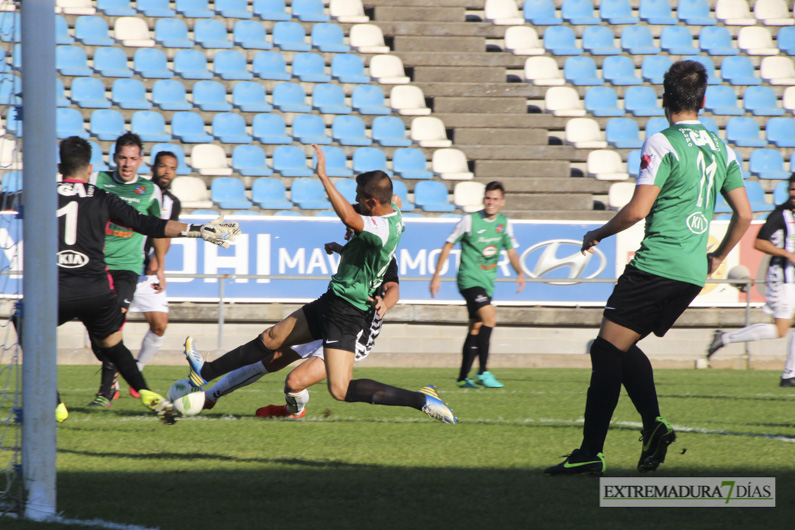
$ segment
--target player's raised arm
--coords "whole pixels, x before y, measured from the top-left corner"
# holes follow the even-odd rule
[[[316,144],[312,144],[317,158],[317,175],[324,187],[334,210],[342,222],[356,233],[360,233],[364,227],[364,222],[361,215],[356,212],[351,205],[342,195],[330,180],[326,173],[325,162],[325,156],[320,146]]]

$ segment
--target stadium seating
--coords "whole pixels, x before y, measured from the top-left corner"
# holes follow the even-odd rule
[[[211,200],[219,207],[223,209],[234,209],[251,208],[253,204],[247,199],[243,182],[236,178],[225,176],[219,176],[214,178],[211,184]]]
[[[72,80],[71,89],[71,101],[82,108],[110,108],[111,103],[105,94],[105,89],[102,81],[96,78],[88,77],[79,77]],[[0,101],[7,101],[8,97],[0,91]],[[11,86],[11,83],[2,83],[0,86]]]
[[[432,181],[421,181],[416,184],[414,188],[414,201],[416,206],[427,212],[454,212],[455,206],[450,203],[446,186],[442,182]]]
[[[561,16],[564,21],[572,25],[596,25],[600,24],[600,19],[595,16],[595,11],[593,3],[589,0],[563,0],[561,7]]]
[[[787,87],[784,91],[783,97],[782,99],[783,107],[791,113],[795,112],[795,87]],[[792,168],[795,170],[795,167]]]
[[[301,52],[310,51],[311,47],[306,41],[306,33],[303,27],[299,23],[295,22],[280,21],[275,23],[272,31],[273,45],[279,48],[283,51],[292,51]]]
[[[767,141],[781,148],[790,148],[795,147],[795,118],[787,117],[775,117],[768,120],[765,127]]]
[[[618,182],[611,185],[608,191],[608,208],[611,210],[619,210],[631,200],[635,190],[635,183],[625,182]]]
[[[81,47],[75,46],[56,46],[56,68],[61,75],[66,76],[91,76],[92,71],[88,66],[88,60],[85,52]]]
[[[291,145],[279,145],[274,149],[272,157],[272,164],[274,171],[285,177],[308,177],[313,175],[313,171],[307,166],[306,156],[303,150],[299,147]]]
[[[351,27],[349,34],[349,42],[351,47],[357,50],[361,53],[387,53],[391,50],[385,43],[383,33],[379,26],[371,24],[357,24]]]
[[[173,114],[171,121],[172,134],[174,138],[180,140],[185,143],[208,143],[213,141],[213,137],[205,131],[203,119],[200,114],[191,112],[177,112]]]
[[[214,81],[205,80],[198,81],[193,85],[192,94],[193,105],[199,107],[202,111],[209,112],[226,112],[232,110],[232,105],[226,101],[226,88],[220,82]]]
[[[211,18],[214,16],[214,12],[209,9],[209,4],[208,0],[175,0],[175,5],[176,11],[184,17],[189,18]]]
[[[109,28],[104,18],[96,16],[79,16],[74,23],[74,32],[75,38],[84,45],[89,46],[112,46],[114,41],[109,35]],[[55,21],[62,20],[64,25],[67,23],[63,17],[57,17]],[[64,44],[72,44],[68,42]]]
[[[597,75],[597,68],[594,60],[590,57],[568,57],[564,64],[564,77],[570,83],[576,86],[584,86],[599,85],[603,84],[603,80]]]
[[[261,79],[286,81],[291,79],[290,75],[286,70],[286,62],[283,54],[273,51],[263,51],[257,53],[254,57],[252,64],[252,70],[254,74]]]
[[[56,108],[56,135],[59,140],[71,136],[78,136],[86,140],[89,136],[85,128],[82,115],[77,109],[67,108]]]
[[[171,134],[167,132],[165,120],[162,113],[157,111],[152,111],[142,110],[134,113],[130,121],[131,127],[131,132],[139,135],[142,141],[147,142],[169,142],[172,138]]]
[[[645,138],[647,139],[652,136],[656,133],[668,128],[669,124],[665,117],[654,117],[649,119],[646,123],[645,130]]]
[[[759,72],[762,79],[773,85],[781,85],[790,86],[795,85],[795,65],[790,57],[764,57],[761,62]]]
[[[289,21],[292,17],[287,11],[284,0],[253,0],[253,14],[262,19],[262,20],[275,21]]]
[[[62,80],[58,77],[56,77],[56,105],[59,107],[67,107],[70,105],[70,101],[66,98],[65,93],[65,88]]]
[[[576,89],[566,86],[561,87],[552,87],[546,90],[544,101],[544,107],[546,112],[550,112],[556,116],[568,116],[573,117],[586,115],[583,103],[580,99]]]
[[[291,189],[291,201],[301,209],[306,210],[323,210],[331,208],[331,203],[327,200],[325,190],[322,183],[318,180],[309,178],[297,178],[292,182]]]
[[[789,200],[789,182],[780,182],[776,184],[773,193],[773,202],[775,205],[779,205],[783,204]]]
[[[321,52],[328,53],[346,53],[350,51],[350,46],[344,43],[344,33],[342,29],[339,25],[332,23],[318,23],[313,25],[310,34],[312,46]]]
[[[252,13],[248,8],[248,4],[247,0],[214,0],[214,6],[216,14],[228,19],[248,19],[252,18]]]
[[[430,116],[422,116],[413,119],[410,128],[410,138],[421,147],[436,148],[444,148],[452,146],[452,142],[447,137],[446,129],[441,119]]]
[[[729,82],[731,85],[752,86],[761,84],[761,79],[756,75],[754,66],[750,59],[744,55],[724,58],[721,63],[721,75],[724,80]]]
[[[131,6],[130,0],[97,0],[97,8],[102,11],[105,15],[110,16],[118,17],[135,15],[135,11]]]
[[[640,170],[641,154],[641,149],[637,149],[629,152],[627,156],[627,167],[629,175],[633,178],[637,178]]]
[[[699,50],[694,45],[693,37],[690,32],[689,28],[682,26],[667,26],[662,29],[660,40],[660,46],[663,50],[672,55],[691,55],[698,54]]]
[[[123,109],[142,110],[147,110],[151,108],[152,104],[147,98],[146,89],[143,83],[136,79],[116,79],[112,86],[112,100],[115,105]],[[74,82],[71,89],[74,95]]]
[[[351,101],[353,109],[361,114],[368,115],[386,115],[390,113],[390,108],[385,105],[385,97],[381,88],[376,85],[367,85],[361,84],[354,87],[351,96]]]
[[[332,77],[342,83],[370,83],[370,77],[365,74],[364,64],[359,56],[352,54],[337,54],[332,58],[331,65],[331,73]]]
[[[306,144],[330,144],[331,140],[326,131],[326,126],[321,117],[317,115],[307,114],[299,114],[293,119],[292,126],[292,136],[301,143]]]
[[[616,151],[604,149],[592,151],[588,154],[586,164],[586,172],[588,176],[600,180],[607,180],[612,181],[629,179],[629,174],[624,169],[621,157]]]
[[[55,13],[60,13],[74,15],[94,15],[96,11],[93,0],[56,0],[55,4],[56,6]]]
[[[290,144],[292,140],[286,133],[286,125],[281,115],[277,114],[266,114],[264,113],[255,115],[252,121],[252,134],[258,141],[264,144]]]
[[[345,94],[341,86],[337,84],[319,84],[314,87],[312,94],[312,107],[318,110],[323,114],[350,114],[352,109],[346,102]]]
[[[708,56],[696,55],[684,57],[681,60],[690,60],[701,63],[705,67],[708,77],[707,83],[710,85],[716,85],[721,84],[723,80],[717,75],[715,65],[712,59]]]
[[[766,26],[791,26],[795,24],[795,19],[792,18],[788,4],[783,0],[755,0],[753,11],[754,17]]]
[[[399,196],[401,200],[402,204],[400,208],[402,214],[408,214],[415,209],[415,205],[409,201],[408,192],[406,185],[402,181],[398,180],[393,180],[393,193]]]
[[[779,106],[776,94],[772,88],[767,86],[751,86],[746,89],[743,98],[743,105],[746,111],[750,112],[756,116],[780,116],[786,112]]]
[[[185,155],[181,145],[179,144],[159,143],[152,146],[150,150],[150,164],[154,166],[154,161],[157,154],[161,151],[167,151],[172,153],[176,156],[178,163],[177,169],[176,171],[177,175],[187,175],[191,173],[191,169],[187,165],[185,161]]]
[[[713,16],[707,0],[678,0],[677,15],[679,19],[689,26],[710,26],[714,25],[718,22]]]
[[[427,163],[425,156],[421,150],[414,148],[402,148],[395,150],[392,160],[392,168],[394,173],[403,179],[422,180],[431,179],[433,175],[427,168]]]
[[[212,121],[212,127],[213,135],[221,142],[227,144],[248,144],[253,141],[253,137],[246,132],[246,124],[245,120],[241,114],[231,112],[215,114]]]
[[[198,45],[206,49],[219,49],[232,48],[233,44],[229,39],[225,24],[219,20],[212,19],[196,20],[193,27],[194,39]]]
[[[784,170],[784,159],[778,150],[766,148],[764,149],[757,149],[752,152],[749,161],[749,169],[751,174],[756,176],[761,179],[786,180],[792,173]]]
[[[711,112],[716,115],[721,115],[740,116],[744,114],[744,110],[739,108],[737,98],[735,92],[731,87],[725,86],[708,86],[706,92],[704,109]]]
[[[253,176],[262,177],[271,175],[274,171],[267,165],[265,152],[261,147],[253,145],[239,145],[234,148],[232,156],[232,168],[238,173],[244,176]],[[252,186],[252,199],[258,203],[257,194]]]
[[[540,56],[542,57],[528,57],[525,62],[523,72],[524,80],[538,86],[555,86],[564,85],[566,81],[555,60],[550,57]]]
[[[271,210],[290,210],[293,206],[292,202],[288,200],[284,184],[278,178],[266,177],[255,179],[252,185],[252,200],[261,208]]]
[[[624,96],[624,107],[626,111],[631,113],[636,116],[662,116],[664,113],[661,107],[655,90],[646,86],[631,86],[626,89]]]
[[[556,15],[556,6],[552,0],[525,0],[523,3],[523,15],[525,20],[535,26],[553,26],[562,24],[562,19]]]
[[[142,48],[135,51],[133,59],[133,68],[136,73],[144,78],[155,79],[169,79],[173,77],[175,73],[168,69],[168,61],[163,51],[156,48]]]
[[[105,171],[109,170],[109,167],[104,160],[102,149],[98,143],[93,141],[89,141],[92,150],[91,159],[91,163],[94,171]],[[15,169],[13,166],[8,169]]]
[[[153,47],[156,43],[151,37],[147,22],[140,18],[131,16],[117,18],[114,23],[114,36],[123,46],[132,47]]]
[[[605,81],[615,86],[641,85],[643,81],[637,75],[634,63],[628,56],[611,56],[605,58],[602,64],[602,76]]]
[[[745,186],[749,201],[751,204],[752,211],[756,213],[761,212],[769,212],[774,209],[774,205],[768,202],[767,201],[765,191],[759,182],[755,181],[745,181]]]
[[[361,118],[357,116],[339,115],[334,118],[332,125],[332,136],[340,145],[359,146],[371,146],[372,140],[366,136],[365,125]]]
[[[402,115],[427,115],[431,113],[430,109],[426,106],[424,94],[420,88],[412,85],[402,85],[392,87],[390,94],[390,104],[393,110]]]
[[[320,54],[308,52],[301,52],[294,55],[292,62],[292,75],[303,82],[325,83],[331,81],[331,76],[325,72],[325,65],[323,57]]]
[[[348,168],[346,155],[342,148],[335,146],[320,146],[326,158],[326,172],[329,177],[349,177],[353,176],[353,171]],[[313,167],[316,167],[316,156],[313,152]]]
[[[406,128],[402,120],[394,116],[377,116],[372,123],[371,129],[373,142],[374,141],[383,146],[396,147],[406,147],[411,145],[411,141],[406,137]]]
[[[605,130],[605,135],[607,143],[617,148],[628,148],[632,149],[641,147],[643,142],[640,138],[638,123],[632,118],[611,118],[607,123]]]
[[[260,21],[246,20],[240,20],[235,23],[233,30],[233,41],[235,45],[246,49],[265,50],[270,50],[273,46],[267,39],[265,26]]]
[[[654,44],[654,39],[648,26],[637,25],[635,26],[628,26],[623,29],[621,33],[621,48],[633,55],[655,55],[661,53],[661,48]]]
[[[599,117],[616,117],[625,115],[625,111],[618,107],[618,98],[615,90],[611,87],[591,87],[586,92],[584,98],[584,109],[594,116]]]
[[[726,124],[725,129],[726,141],[740,147],[765,147],[768,143],[760,137],[760,132],[758,124],[753,118],[736,116],[729,119]]]
[[[484,6],[484,16],[485,20],[496,25],[509,26],[523,25],[524,19],[517,6],[516,0],[486,0]]]
[[[598,123],[591,118],[573,118],[567,121],[564,134],[566,143],[577,148],[598,149],[607,147],[607,142],[605,142]]]
[[[162,110],[181,111],[192,109],[192,104],[187,101],[185,86],[183,82],[172,80],[157,80],[152,87],[152,102]]]
[[[95,49],[93,59],[93,69],[103,77],[120,78],[125,78],[132,77],[133,73],[128,65],[126,55],[123,50],[119,48],[103,47]]]
[[[545,51],[542,41],[539,39],[538,34],[534,28],[527,26],[511,26],[506,29],[504,36],[505,49],[516,55],[544,55]]]
[[[641,20],[651,25],[672,25],[677,24],[678,19],[673,16],[671,5],[668,0],[640,0],[639,8],[638,12]]]
[[[168,48],[192,48],[195,44],[188,34],[188,27],[182,19],[174,18],[164,18],[159,20],[155,24],[155,40],[158,45]]]
[[[756,20],[752,15],[746,0],[716,0],[715,7],[715,17],[728,26],[747,26],[756,24]]]
[[[554,55],[582,55],[583,49],[577,46],[576,36],[572,28],[565,26],[554,26],[546,29],[543,35],[543,44],[545,49]]]
[[[329,15],[341,23],[350,23],[355,24],[368,22],[370,17],[365,14],[361,0],[330,0],[328,5],[329,9]]]
[[[789,56],[795,54],[795,26],[790,26],[779,29],[776,38],[776,44],[782,53]]]
[[[297,18],[302,22],[327,22],[331,19],[324,11],[324,6],[322,0],[292,0],[291,5],[292,14],[293,18]]]
[[[739,50],[734,46],[731,35],[725,27],[721,26],[702,28],[699,37],[699,46],[701,50],[707,53],[711,56],[733,56],[739,54]]]
[[[6,12],[8,11],[0,13],[0,41],[5,42],[21,42],[21,17],[19,12]]]
[[[601,0],[599,8],[600,17],[612,25],[627,25],[636,24],[640,21],[639,17],[634,15],[629,0]]]
[[[374,55],[370,60],[369,67],[370,74],[378,83],[383,85],[406,84],[410,82],[410,78],[406,76],[403,64],[401,59],[395,55],[383,54]]]
[[[714,133],[719,134],[719,128],[716,122],[713,118],[703,115],[699,115],[699,120],[704,127],[709,131],[716,132]]]
[[[244,112],[253,112],[258,113],[269,112],[274,108],[267,102],[265,89],[260,83],[251,81],[243,81],[235,84],[233,88],[232,98],[234,106]]]
[[[110,109],[100,109],[92,112],[90,119],[90,128],[91,136],[103,141],[114,141],[120,136],[126,132],[124,119],[120,112]]]
[[[604,26],[591,26],[585,28],[582,35],[582,45],[583,49],[593,55],[617,55],[621,54],[621,50],[615,45],[615,36],[612,29]],[[586,0],[589,4],[591,0]]]
[[[229,164],[224,150],[222,146],[211,144],[199,144],[193,146],[191,150],[191,164],[195,170],[201,175],[208,176],[226,176],[231,175],[233,171]],[[241,205],[239,206],[233,206],[233,208],[245,208],[250,206]]]
[[[474,178],[474,174],[469,170],[469,166],[465,154],[461,150],[453,148],[438,149],[433,153],[431,163],[433,173],[441,178],[445,180],[470,180]]]
[[[654,55],[645,57],[644,58],[641,65],[641,72],[642,76],[647,82],[658,85],[662,84],[664,72],[666,73],[673,63],[670,57],[663,55]]]
[[[306,104],[306,95],[302,86],[299,83],[285,82],[275,84],[272,94],[272,105],[283,112],[306,113],[311,112],[311,107]]]
[[[386,155],[380,148],[374,147],[359,147],[353,152],[352,161],[353,172],[357,174],[365,172],[378,170],[387,172],[387,159]]]
[[[20,171],[7,171],[2,176],[2,181],[0,184],[0,190],[4,193],[14,193],[23,189],[23,173]]]
[[[253,74],[249,72],[246,59],[242,53],[235,50],[221,50],[216,52],[213,61],[213,69],[216,75],[225,80],[249,80],[253,79]]]
[[[210,194],[201,178],[190,176],[182,176],[172,180],[171,191],[180,199],[183,208],[210,208],[214,205],[210,199]]]
[[[737,46],[747,54],[754,56],[766,56],[779,55],[779,48],[774,44],[770,30],[764,27],[744,27],[739,30],[737,37]]]
[[[147,17],[154,18],[163,18],[170,19],[176,16],[176,11],[170,8],[170,0],[136,0],[136,7],[137,11],[143,14]]]
[[[485,184],[478,182],[468,182],[460,182],[456,184],[453,193],[453,201],[456,206],[466,213],[470,213],[478,211],[483,208],[483,200],[485,193]]]

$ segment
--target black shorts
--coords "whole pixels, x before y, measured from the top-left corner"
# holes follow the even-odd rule
[[[116,294],[118,307],[128,309],[133,300],[138,281],[140,275],[128,270],[110,270],[109,272],[113,282],[112,288]]]
[[[466,301],[469,317],[472,320],[478,320],[478,315],[477,314],[479,309],[491,304],[491,297],[487,294],[485,289],[481,287],[472,287],[459,291]]]
[[[619,278],[613,292],[607,301],[603,315],[608,320],[637,332],[643,337],[651,333],[661,337],[666,333],[699,293],[702,287],[689,283],[670,279],[642,271],[632,266],[627,266],[624,272]]]
[[[59,301],[58,312],[58,326],[75,318],[81,321],[92,338],[103,339],[121,329],[125,321],[124,315],[120,310],[116,297],[112,292],[108,291],[104,294],[82,299],[63,301]]]
[[[314,339],[322,338],[324,346],[356,353],[357,349],[357,343],[363,333],[370,329],[369,312],[360,310],[331,292],[329,290],[316,300],[302,307],[310,331]]]

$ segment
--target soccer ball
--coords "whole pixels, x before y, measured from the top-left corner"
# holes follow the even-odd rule
[[[182,415],[189,416],[198,414],[203,408],[205,401],[205,396],[204,392],[193,387],[190,383],[188,379],[182,379],[175,382],[168,391],[167,398]]]

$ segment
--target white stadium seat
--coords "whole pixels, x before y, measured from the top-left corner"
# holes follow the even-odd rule
[[[616,210],[620,209],[628,203],[634,194],[636,184],[633,182],[619,182],[611,185],[608,194],[608,208],[612,210]]]
[[[385,44],[383,32],[378,26],[371,24],[356,24],[351,27],[349,36],[350,46],[362,53],[390,53],[390,48]]]
[[[717,0],[715,7],[715,17],[726,25],[745,26],[755,25],[757,21],[751,14],[748,4],[745,0]]]
[[[779,54],[779,49],[773,41],[772,36],[769,29],[762,27],[744,27],[740,29],[737,38],[737,44],[739,48],[749,55],[762,55],[766,56]]]
[[[550,86],[565,85],[565,80],[561,71],[557,64],[556,60],[551,57],[530,57],[525,61],[524,70],[524,80],[539,86]]]
[[[618,152],[606,149],[602,149],[592,151],[587,155],[586,169],[588,176],[600,180],[625,180],[629,178],[629,174],[624,169],[624,165]]]
[[[566,123],[565,130],[565,142],[577,148],[601,149],[607,147],[607,144],[597,122],[590,118],[572,118]]]
[[[465,154],[461,150],[453,148],[445,148],[434,151],[432,158],[432,171],[441,178],[447,180],[470,180],[474,178],[474,174],[469,171],[468,163]]]
[[[191,165],[200,175],[225,176],[231,175],[233,171],[228,161],[224,150],[221,146],[212,144],[196,144],[191,151]]]
[[[395,55],[383,54],[379,54],[372,57],[369,64],[369,74],[381,84],[395,85],[400,84],[406,84],[410,82],[410,78],[406,76],[403,63],[401,59]]]
[[[330,0],[328,7],[330,16],[342,23],[349,23],[356,24],[369,22],[369,18],[365,13],[361,0]]]
[[[151,37],[147,23],[144,19],[136,17],[118,17],[114,24],[114,35],[117,40],[121,41],[122,45],[132,47],[153,47],[156,43]]]
[[[535,29],[529,26],[513,26],[506,29],[504,39],[505,45],[505,49],[516,55],[544,55],[546,51]]]
[[[392,87],[390,94],[390,104],[393,109],[401,115],[427,115],[431,113],[431,109],[427,107],[422,90],[418,87],[410,85],[401,85]]]
[[[478,211],[483,208],[483,200],[485,193],[485,184],[479,182],[469,181],[457,183],[454,188],[453,199],[454,204],[467,213]]]
[[[583,102],[580,98],[576,90],[571,87],[565,86],[563,87],[552,87],[547,90],[545,96],[545,108],[547,112],[551,112],[554,116],[571,117],[580,117],[586,115]]]
[[[420,147],[425,147],[446,148],[452,146],[452,141],[448,139],[444,123],[440,119],[435,117],[426,116],[413,119],[410,128],[410,136],[413,141],[419,144]]]
[[[491,22],[496,25],[520,25],[525,23],[524,18],[522,14],[519,10],[515,0],[485,0],[484,11],[484,15],[486,20]]]
[[[198,177],[188,176],[181,176],[174,179],[171,186],[171,190],[180,200],[183,208],[194,209],[211,208],[214,206],[210,198],[210,193],[202,179]]]

